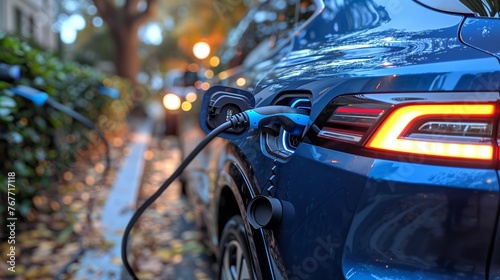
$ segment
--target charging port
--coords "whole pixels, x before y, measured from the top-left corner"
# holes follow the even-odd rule
[[[302,135],[298,136],[292,135],[280,128],[276,130],[263,130],[261,136],[262,134],[261,143],[269,157],[285,160],[292,155],[302,139]],[[291,93],[281,95],[274,103],[273,105],[281,105],[303,110],[310,112],[311,108],[311,95],[307,93]]]

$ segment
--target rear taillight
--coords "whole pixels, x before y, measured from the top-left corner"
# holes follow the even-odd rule
[[[452,160],[461,159],[474,160],[491,163],[495,156],[494,133],[496,110],[496,102],[499,93],[488,93],[473,96],[477,99],[468,103],[462,100],[471,100],[470,93],[412,93],[410,94],[377,94],[347,95],[338,97],[329,104],[315,123],[318,128],[313,137],[319,145],[329,148],[370,153],[371,156],[378,156],[374,152],[381,152],[387,156],[396,155],[422,155],[431,160],[435,159]]]
[[[318,136],[326,138],[354,143],[359,143],[371,126],[380,118],[387,108],[380,108],[381,104],[374,104],[349,104],[345,106],[340,106],[336,108],[328,120],[326,124],[319,133]]]
[[[368,148],[405,153],[420,154],[442,157],[488,160],[493,158],[492,134],[493,118],[495,111],[495,104],[419,104],[399,107],[392,111],[384,120],[370,138],[366,145]]]

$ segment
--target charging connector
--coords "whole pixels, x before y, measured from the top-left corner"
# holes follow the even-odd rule
[[[272,128],[280,127],[292,135],[298,136],[302,134],[309,121],[309,115],[307,111],[293,108],[286,106],[266,106],[249,110],[245,112],[248,115],[250,128],[263,128],[274,127]]]
[[[302,134],[309,120],[307,111],[297,109],[284,106],[268,106],[249,110],[233,115],[225,122],[218,126],[207,135],[194,149],[167,180],[160,186],[156,192],[152,195],[138,208],[125,228],[121,246],[121,255],[124,266],[133,279],[138,279],[130,265],[127,258],[128,240],[131,230],[139,218],[150,205],[170,186],[173,181],[179,177],[184,170],[204,147],[220,134],[230,129],[234,131],[239,131],[251,128],[264,128],[271,125],[280,126],[293,135],[298,135]]]

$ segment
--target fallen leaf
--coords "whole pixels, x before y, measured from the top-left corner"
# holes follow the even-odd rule
[[[111,260],[112,263],[115,264],[119,264],[119,265],[123,264],[122,259],[119,257],[113,257]]]
[[[72,242],[74,243],[69,243],[67,244],[60,250],[59,255],[72,255],[77,251],[80,246],[81,245],[77,242]]]
[[[171,249],[159,249],[154,255],[154,257],[158,258],[163,261],[163,262],[168,263],[170,262],[174,254]]]
[[[160,260],[153,258],[151,259],[149,259],[138,262],[138,267],[140,271],[146,271],[155,274],[159,273],[163,268],[163,264]]]
[[[139,271],[141,272],[137,272],[136,275],[139,279],[157,279],[157,275],[146,271]]]
[[[25,275],[26,278],[31,279],[39,279],[47,273],[47,271],[39,266],[31,266],[27,271]]]

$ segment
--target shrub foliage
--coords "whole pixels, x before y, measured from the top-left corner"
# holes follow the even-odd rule
[[[1,205],[6,205],[7,179],[7,172],[16,172],[16,209],[21,216],[26,215],[32,207],[32,197],[42,188],[51,188],[57,176],[67,170],[80,151],[88,146],[96,137],[80,124],[64,114],[47,106],[36,107],[29,101],[14,95],[10,90],[15,84],[0,81],[0,195],[2,199]],[[22,69],[22,77],[16,84],[27,85],[48,93],[50,98],[71,108],[95,122],[98,127],[108,133],[122,129],[125,125],[125,120],[132,103],[130,90],[126,81],[116,77],[108,78],[102,73],[93,68],[66,61],[48,53],[32,48],[26,43],[4,34],[0,34],[0,62],[8,64],[20,65]],[[102,84],[120,89],[120,98],[114,99],[98,93],[97,88]],[[7,207],[0,207],[0,213],[5,212]]]

